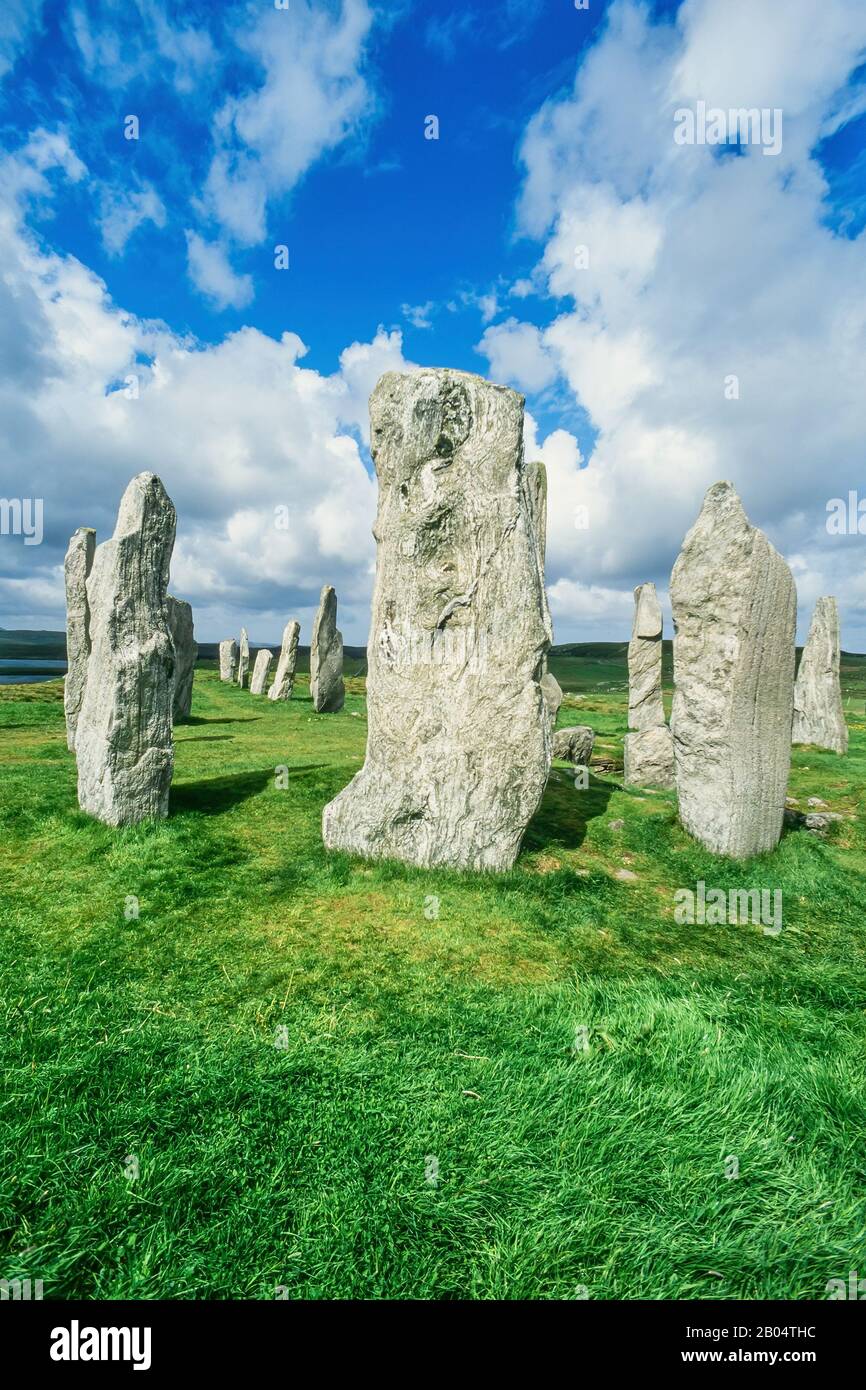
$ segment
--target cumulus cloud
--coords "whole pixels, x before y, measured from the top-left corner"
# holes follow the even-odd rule
[[[340,376],[343,389],[338,415],[342,424],[356,431],[365,444],[369,446],[369,397],[380,376],[387,371],[404,371],[414,369],[416,365],[404,358],[402,336],[399,330],[389,332],[380,325],[372,342],[368,343],[355,342],[342,351],[340,358]]]
[[[9,627],[63,627],[62,557],[70,534],[78,525],[95,525],[100,540],[111,534],[120,497],[130,478],[146,468],[159,472],[178,510],[178,536],[172,567],[172,590],[193,602],[200,637],[214,641],[246,624],[256,641],[277,641],[289,616],[299,616],[307,633],[322,583],[335,583],[341,602],[341,625],[349,642],[365,642],[372,577],[375,486],[359,443],[370,388],[384,368],[405,368],[400,335],[380,330],[371,343],[353,343],[343,353],[339,370],[330,377],[304,367],[305,344],[290,332],[276,340],[249,326],[207,347],[115,306],[103,282],[74,257],[46,253],[28,232],[13,203],[7,202],[0,218],[0,414],[19,485],[45,502],[43,545],[25,548],[19,536],[0,540],[0,624]]]
[[[374,106],[373,96],[362,71],[373,14],[365,0],[343,0],[336,16],[303,0],[294,0],[288,10],[266,9],[253,25],[235,31],[235,43],[255,65],[256,83],[240,96],[232,96],[220,107],[214,122],[216,148],[200,204],[240,245],[254,245],[264,237],[267,199],[289,193],[316,160],[357,131]]]
[[[123,253],[130,238],[142,223],[149,222],[160,228],[166,226],[167,216],[163,202],[151,185],[146,184],[139,188],[128,191],[113,185],[103,185],[99,195],[100,208],[99,223],[103,244],[110,255],[117,256]]]
[[[587,464],[557,465],[550,483],[550,576],[555,594],[584,594],[600,584],[628,595],[633,585],[650,577],[664,585],[681,541],[712,481],[729,477],[741,493],[748,513],[787,555],[797,555],[802,635],[818,592],[836,592],[842,605],[844,641],[866,646],[862,539],[826,535],[826,501],[863,484],[862,451],[866,428],[866,393],[862,388],[866,335],[866,236],[849,239],[828,226],[827,183],[815,153],[817,142],[862,104],[856,75],[866,42],[866,10],[855,0],[826,0],[818,25],[806,0],[779,6],[768,0],[685,0],[674,21],[653,18],[646,5],[619,0],[579,68],[572,93],[547,103],[530,121],[520,149],[525,175],[518,208],[519,229],[545,243],[532,283],[543,285],[555,316],[541,329],[514,319],[487,330],[480,344],[495,375],[532,392],[547,386],[554,374],[567,384],[598,435]],[[775,159],[750,144],[733,150],[674,144],[674,112],[701,101],[721,107],[782,108],[784,142]],[[575,533],[572,516],[577,505],[587,509],[588,529]]]
[[[487,328],[476,349],[489,359],[492,379],[515,384],[526,392],[539,392],[554,382],[559,374],[556,360],[546,347],[541,330],[529,323],[522,323],[512,317],[500,324]]]
[[[229,307],[242,308],[249,304],[255,295],[251,275],[239,275],[233,270],[224,247],[219,242],[209,242],[193,230],[186,230],[189,275],[197,288],[220,310]]]

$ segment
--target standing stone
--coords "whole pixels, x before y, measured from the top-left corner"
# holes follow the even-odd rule
[[[257,654],[250,683],[250,693],[254,695],[261,695],[265,693],[265,687],[273,661],[273,653],[266,649],[260,649]]]
[[[662,648],[663,618],[654,583],[646,583],[634,590],[635,608],[632,635],[628,650],[629,690],[628,732],[624,741],[624,784],[633,786],[652,785],[669,788],[675,784],[673,742],[665,720],[662,692]]]
[[[827,596],[817,599],[806,645],[803,650],[794,690],[793,743],[810,744],[844,755],[848,749],[848,731],[844,715],[840,682],[840,643],[838,611],[835,598]]]
[[[272,700],[288,699],[292,696],[297,656],[300,626],[296,620],[291,620],[284,629],[280,655],[274,680],[268,692],[268,698]]]
[[[372,452],[378,476],[377,565],[368,653],[368,738],[365,765],[345,790],[324,809],[323,834],[326,845],[372,858],[395,858],[426,867],[441,865],[473,870],[507,870],[515,861],[527,823],[541,800],[550,767],[551,733],[541,683],[549,641],[534,503],[523,459],[523,397],[466,372],[426,369],[406,374],[385,373],[370,398]]]
[[[319,606],[312,633],[310,663],[310,688],[314,709],[318,712],[337,712],[343,707],[345,696],[343,676],[343,645],[342,634],[336,627],[337,597],[332,585],[324,585],[321,592]]]
[[[80,809],[113,826],[134,824],[147,818],[166,816],[173,768],[172,719],[175,657],[169,625],[167,585],[176,524],[175,509],[160,480],[152,473],[141,473],[130,482],[122,499],[113,538],[97,547],[87,587],[91,643],[85,691],[75,735]]]
[[[551,734],[555,728],[557,717],[563,698],[563,692],[557,680],[550,671],[546,671],[541,679],[540,684],[549,723]]]
[[[564,728],[556,732],[553,737],[552,758],[568,761],[577,766],[589,766],[596,735],[590,726],[577,725]]]
[[[536,540],[537,564],[543,604],[543,616],[549,644],[553,645],[553,628],[544,582],[546,547],[547,505],[547,475],[544,463],[537,460],[526,464],[526,489],[531,521]],[[543,660],[543,671],[541,686],[552,733],[555,728],[558,712],[563,700],[563,692],[557,680],[548,669],[548,660],[546,654]]]
[[[796,593],[791,571],[763,533],[750,524],[732,484],[720,481],[708,490],[698,519],[686,537],[671,576],[671,597],[675,624],[674,661],[675,690],[672,723],[680,817],[685,828],[713,852],[740,858],[773,850],[781,834],[790,761],[795,649]]]
[[[193,613],[189,603],[169,595],[167,599],[169,615],[169,626],[175,650],[175,675],[173,707],[174,722],[190,717],[194,675],[198,651],[194,636]]]
[[[76,530],[70,540],[65,558],[64,567],[67,618],[66,623],[67,672],[64,685],[64,706],[68,749],[74,750],[76,726],[84,694],[87,664],[90,648],[90,622],[87,595],[87,579],[91,571],[95,548],[95,529],[82,527]]]
[[[220,680],[226,682],[235,682],[238,662],[238,643],[233,639],[224,639],[219,645]]]
[[[247,675],[249,668],[249,659],[250,653],[248,637],[246,629],[242,627],[241,631],[238,666],[237,669],[237,684],[243,689],[246,684]]]

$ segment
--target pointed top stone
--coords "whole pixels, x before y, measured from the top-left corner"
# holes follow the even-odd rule
[[[648,582],[639,586],[634,590],[635,610],[632,635],[633,639],[656,639],[661,637],[663,628],[662,612],[654,583]]]
[[[67,616],[67,672],[64,684],[64,705],[68,749],[74,750],[77,721],[84,695],[87,664],[90,651],[90,620],[87,596],[87,580],[91,571],[95,550],[96,532],[93,528],[81,527],[76,530],[70,540],[64,562],[64,574]]]
[[[284,630],[280,655],[274,680],[268,692],[268,699],[273,700],[289,699],[292,695],[297,657],[300,627],[296,620],[290,620]]]
[[[343,678],[343,645],[342,634],[336,626],[337,597],[333,586],[326,584],[321,591],[319,606],[312,632],[310,661],[310,690],[314,708],[317,712],[326,713],[338,712],[344,705],[345,689]]]
[[[844,755],[848,748],[848,731],[843,708],[840,680],[840,642],[838,609],[834,596],[824,596],[817,599],[806,644],[802,653],[794,694],[793,742],[825,748]]]
[[[672,723],[680,817],[685,828],[713,852],[741,859],[773,849],[781,834],[789,769],[793,692],[796,591],[790,569],[761,530],[751,524],[732,485],[724,481],[708,489],[699,517],[687,535],[672,572],[670,590],[676,633],[674,645],[675,690]]]
[[[126,825],[166,815],[173,767],[172,723],[175,659],[169,624],[167,585],[176,524],[175,509],[157,475],[142,473],[131,481],[122,497],[113,537],[97,548],[87,586],[91,642],[85,690],[75,738],[79,803],[83,810],[112,825]]]

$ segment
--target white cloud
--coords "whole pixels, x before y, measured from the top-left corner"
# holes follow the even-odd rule
[[[401,311],[406,319],[417,329],[432,329],[431,315],[436,306],[433,301],[429,301],[420,305],[402,304]]]
[[[590,630],[601,640],[610,640],[611,634],[626,631],[630,626],[633,615],[633,597],[631,593],[594,584],[590,585],[564,578],[561,578],[547,588],[551,612],[555,622],[577,625],[584,631]]]
[[[27,45],[41,26],[44,0],[4,0],[3,6],[0,10],[0,80],[12,68],[19,55]]]
[[[509,384],[528,392],[537,392],[552,384],[558,374],[557,362],[545,346],[542,332],[533,325],[520,322],[512,316],[502,323],[486,329],[476,349],[488,358],[492,377],[495,381]]]
[[[527,278],[521,278],[514,282],[509,291],[511,296],[522,299],[526,298],[536,292],[532,280]]]
[[[167,218],[165,208],[158,194],[148,183],[140,188],[128,192],[116,186],[104,185],[100,192],[100,208],[99,225],[104,246],[111,256],[122,254],[129,239],[141,224],[148,221],[161,228],[166,225]]]
[[[189,201],[198,222],[188,260],[191,282],[218,306],[243,306],[253,297],[249,277],[237,274],[231,262],[235,249],[260,245],[267,238],[269,205],[289,193],[319,158],[362,133],[377,104],[364,73],[373,14],[367,0],[338,0],[327,6],[296,0],[283,10],[271,5],[232,4],[219,17],[219,47],[206,27],[176,21],[162,0],[79,0],[71,9],[70,26],[88,75],[111,89],[128,91],[133,115],[144,84],[168,79],[180,94],[197,98],[194,114],[209,120],[214,146],[200,192]],[[152,215],[155,204],[143,212],[141,191],[126,195],[114,216],[101,219],[107,250],[116,255],[133,228]],[[215,106],[211,91],[223,64],[231,62],[241,87]],[[394,168],[391,160],[379,167]]]
[[[232,269],[224,247],[217,242],[208,242],[193,230],[187,230],[188,266],[190,277],[197,288],[219,309],[245,307],[254,298],[254,289],[251,275],[239,275]]]
[[[594,47],[583,59],[571,96],[547,103],[529,124],[520,153],[527,172],[518,209],[520,231],[546,240],[533,282],[542,279],[559,312],[546,329],[512,320],[487,331],[481,343],[494,375],[530,390],[546,388],[554,373],[567,383],[598,435],[588,465],[559,465],[551,479],[550,576],[554,592],[574,596],[563,580],[588,593],[601,582],[629,596],[633,585],[651,577],[664,586],[674,557],[711,481],[728,477],[739,489],[747,511],[783,551],[800,557],[801,634],[818,591],[835,592],[842,603],[844,640],[866,647],[862,539],[827,537],[825,503],[863,484],[862,453],[866,427],[866,234],[850,241],[825,226],[826,181],[810,152],[823,130],[860,105],[860,94],[842,85],[861,60],[866,37],[866,10],[855,0],[825,0],[818,24],[806,0],[779,7],[770,0],[686,0],[675,22],[654,21],[645,5],[617,0]],[[772,160],[753,147],[721,157],[710,146],[675,146],[673,111],[699,99],[722,106],[783,107],[783,153]],[[587,506],[589,528],[575,533],[571,517],[576,505]],[[738,378],[739,399],[732,399],[731,376]]]
[[[218,54],[208,32],[195,26],[173,24],[159,0],[84,0],[71,8],[71,28],[88,74],[110,88],[121,89],[145,77],[169,77],[178,92],[188,94],[199,88],[218,68]]]
[[[373,16],[366,0],[343,0],[338,16],[312,6],[305,0],[293,0],[288,10],[266,9],[251,28],[235,31],[235,42],[255,64],[261,80],[244,95],[230,97],[218,111],[214,124],[217,147],[200,204],[240,245],[252,245],[263,239],[267,199],[288,194],[316,160],[357,132],[373,107],[373,97],[362,72],[366,44]]]
[[[0,159],[0,199],[10,211],[23,204],[33,205],[42,203],[38,210],[44,215],[51,212],[52,185],[45,174],[59,169],[70,182],[78,183],[88,171],[72,149],[66,132],[62,127],[51,132],[41,127],[35,130],[20,149]]]
[[[365,444],[369,444],[369,398],[380,376],[387,371],[404,371],[412,369],[416,365],[403,357],[402,335],[399,330],[387,331],[381,325],[371,343],[355,342],[342,351],[340,358],[340,376],[345,390],[339,406],[339,419],[342,424],[356,430]]]
[[[172,565],[172,590],[193,602],[199,636],[212,641],[237,631],[243,621],[256,641],[277,641],[289,616],[299,616],[307,636],[321,585],[330,581],[339,591],[341,626],[349,643],[366,641],[374,548],[371,532],[377,491],[354,434],[365,424],[367,396],[381,370],[406,368],[399,333],[379,332],[371,343],[352,343],[342,355],[340,370],[330,377],[302,367],[306,346],[291,332],[278,341],[248,327],[207,348],[114,306],[102,281],[76,259],[42,252],[8,201],[0,220],[0,415],[18,489],[44,500],[45,539],[40,547],[25,547],[18,536],[0,541],[0,608],[5,626],[63,627],[62,558],[69,536],[78,525],[94,525],[101,541],[112,531],[119,499],[130,477],[147,468],[159,473],[178,510],[178,537]],[[138,378],[138,397],[121,387],[130,374]],[[288,508],[289,529],[276,525],[282,507]]]

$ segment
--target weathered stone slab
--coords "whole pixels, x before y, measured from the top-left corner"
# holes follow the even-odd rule
[[[623,783],[632,786],[658,787],[668,789],[675,786],[673,740],[671,731],[665,722],[655,727],[625,734],[624,743]]]
[[[630,729],[637,731],[658,727],[665,722],[662,694],[662,646],[663,618],[654,583],[647,583],[634,589],[635,611],[632,635],[628,650],[629,692],[628,724]]]
[[[563,700],[563,692],[556,679],[550,671],[545,671],[540,683],[550,728],[551,734],[555,728],[557,716]]]
[[[686,537],[671,577],[671,597],[676,633],[674,645],[675,690],[672,723],[680,817],[685,828],[713,852],[740,858],[773,850],[781,833],[789,769],[793,702],[796,591],[790,569],[763,533],[750,524],[732,484],[723,481],[709,488],[699,517]]]
[[[167,586],[176,525],[175,510],[160,480],[150,472],[133,478],[123,496],[113,537],[97,548],[87,586],[91,643],[85,690],[76,733],[79,803],[82,809],[111,825],[120,826],[166,815],[173,768],[172,721],[175,655],[169,625]]]
[[[345,696],[343,676],[343,646],[342,633],[336,628],[337,596],[332,586],[324,585],[321,592],[320,602],[312,633],[310,664],[310,688],[314,709],[318,712],[337,712],[343,707]]]
[[[827,596],[817,599],[806,644],[802,653],[794,689],[793,743],[810,744],[842,754],[848,751],[848,731],[843,708],[840,680],[840,640],[838,611],[835,598]]]
[[[629,785],[654,785],[666,788],[675,786],[673,741],[665,720],[662,691],[662,652],[663,618],[654,583],[645,583],[634,590],[635,608],[632,635],[628,650],[629,690],[628,732],[624,742],[624,784]]]
[[[189,717],[191,709],[194,674],[198,651],[194,636],[193,612],[189,603],[169,595],[167,599],[169,618],[169,626],[175,650],[175,668],[173,710],[174,723]]]
[[[507,870],[514,862],[527,824],[542,796],[550,765],[551,731],[541,682],[549,643],[534,496],[523,458],[523,399],[515,392],[461,371],[429,370],[382,376],[371,397],[372,452],[379,482],[376,576],[368,653],[368,739],[365,765],[352,782],[323,812],[324,843],[371,858],[395,858],[422,866],[445,865],[474,870]]]
[[[250,682],[250,693],[254,695],[261,695],[265,693],[265,688],[273,662],[273,653],[266,649],[260,649],[257,653]]]
[[[553,737],[552,755],[554,759],[569,761],[577,766],[589,766],[595,739],[595,733],[591,727],[578,725],[557,730]]]
[[[87,665],[90,649],[90,625],[86,586],[95,551],[96,532],[91,528],[82,527],[76,530],[70,540],[64,563],[64,571],[66,602],[66,626],[67,672],[64,684],[64,707],[68,749],[73,750],[75,746],[75,732],[84,692]]]
[[[220,642],[219,647],[220,679],[225,682],[234,682],[236,678],[239,652],[238,643],[233,639],[226,639]]]
[[[250,651],[247,630],[242,627],[239,648],[239,657],[237,671],[237,682],[242,689],[246,686],[247,678],[249,667]]]
[[[288,699],[292,696],[297,656],[300,626],[296,620],[291,620],[284,629],[280,655],[274,680],[268,692],[268,698],[272,700]]]
[[[529,518],[536,540],[536,558],[542,597],[543,618],[549,644],[553,645],[553,627],[545,587],[545,568],[547,513],[547,474],[543,462],[536,460],[525,464],[526,494],[529,507]],[[543,660],[542,691],[550,723],[551,736],[555,728],[558,712],[562,703],[563,693],[556,679],[548,669],[546,654]]]

